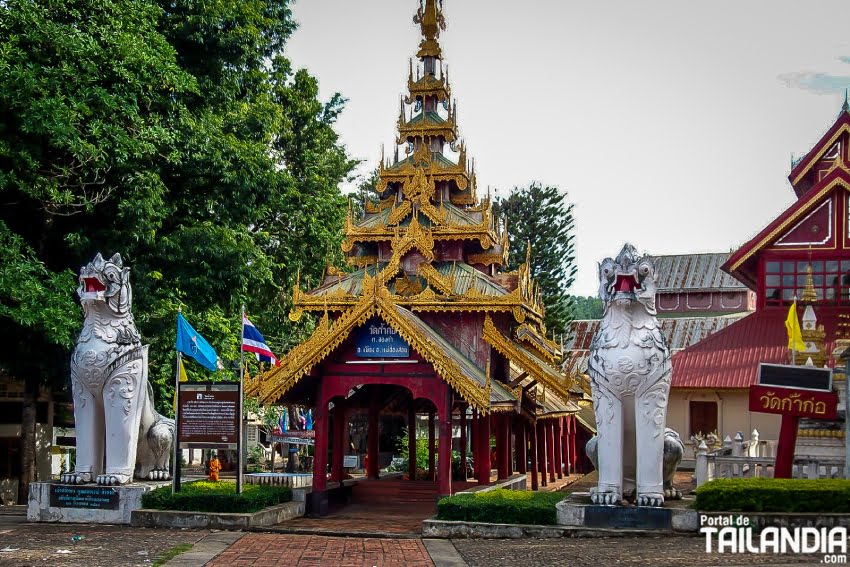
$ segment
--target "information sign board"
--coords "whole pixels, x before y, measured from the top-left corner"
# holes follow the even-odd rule
[[[114,488],[99,486],[80,486],[60,484],[51,484],[49,494],[50,506],[60,508],[76,508],[110,510],[119,510],[119,494]]]
[[[761,363],[759,367],[758,385],[811,390],[832,391],[832,370],[828,368],[821,368],[806,366],[798,366]]]
[[[180,383],[178,396],[179,412],[178,437],[181,448],[237,449],[239,430],[240,389],[238,383]]]

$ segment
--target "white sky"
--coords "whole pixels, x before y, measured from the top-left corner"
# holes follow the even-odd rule
[[[458,121],[470,155],[476,159],[480,195],[489,186],[504,196],[511,187],[535,180],[564,189],[575,204],[578,277],[571,291],[581,295],[596,294],[596,262],[619,251],[625,240],[654,255],[727,251],[747,241],[795,199],[786,178],[791,156],[806,153],[837,117],[850,76],[850,44],[850,3],[846,0],[793,1],[783,0],[522,0],[444,0],[447,28],[440,39],[458,107]],[[382,143],[391,156],[400,96],[406,88],[408,60],[416,52],[420,29],[411,20],[418,4],[415,0],[299,0],[292,9],[300,26],[287,47],[295,67],[307,67],[319,80],[323,99],[338,91],[349,100],[336,128],[352,155],[363,160],[362,174],[377,166]]]

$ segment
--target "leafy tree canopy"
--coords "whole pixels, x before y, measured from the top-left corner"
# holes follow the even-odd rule
[[[576,270],[574,262],[574,230],[573,205],[567,201],[567,195],[556,187],[543,185],[535,182],[526,187],[515,187],[507,197],[496,198],[494,202],[494,214],[507,216],[510,247],[509,270],[513,270],[526,261],[527,249],[531,246],[531,275],[539,281],[546,311],[545,322],[548,331],[562,334],[566,332],[571,318],[571,304],[568,290],[573,283]]]
[[[303,279],[317,281],[323,270],[325,252],[338,249],[347,204],[337,188],[355,166],[332,128],[345,102],[339,94],[320,102],[317,81],[305,70],[295,70],[282,51],[295,26],[287,0],[229,0],[213,3],[155,0],[6,0],[0,10],[0,92],[0,336],[16,336],[24,327],[35,345],[56,349],[65,361],[82,318],[74,302],[75,272],[99,251],[106,255],[119,251],[132,272],[136,320],[145,342],[152,344],[150,374],[161,410],[169,412],[174,370],[174,337],[177,306],[224,358],[237,359],[241,304],[279,352],[308,332],[309,321],[294,328],[287,318],[291,288],[299,270]],[[47,358],[38,373],[54,385],[65,381],[65,369]],[[0,354],[0,365],[19,377],[13,353]],[[204,372],[187,362],[189,375]]]

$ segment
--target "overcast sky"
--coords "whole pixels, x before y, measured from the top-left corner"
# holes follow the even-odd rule
[[[444,0],[447,29],[440,38],[458,108],[460,132],[477,164],[479,195],[489,186],[503,196],[514,186],[537,181],[564,189],[575,206],[578,276],[572,291],[581,295],[596,294],[596,262],[617,253],[626,240],[652,255],[730,251],[749,239],[791,203],[794,197],[787,180],[791,156],[806,153],[836,118],[850,77],[850,1],[762,0],[585,0]],[[349,100],[336,128],[352,155],[364,160],[363,174],[377,165],[382,143],[391,156],[400,95],[406,87],[408,61],[418,46],[419,30],[411,21],[418,4],[415,0],[298,0],[293,11],[300,26],[287,47],[295,66],[308,68],[319,80],[323,99],[339,91]]]

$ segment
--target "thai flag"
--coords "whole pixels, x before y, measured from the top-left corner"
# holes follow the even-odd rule
[[[280,364],[278,360],[266,343],[262,335],[250,321],[247,317],[243,316],[243,329],[242,350],[246,352],[250,352],[254,353],[259,361],[264,362],[269,362],[276,366]]]

